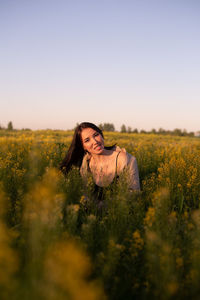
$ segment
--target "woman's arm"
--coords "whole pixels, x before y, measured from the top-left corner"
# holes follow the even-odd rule
[[[128,160],[127,167],[128,173],[129,179],[128,177],[129,188],[132,190],[140,191],[140,187],[139,174],[137,162],[136,158],[128,153],[127,154]]]
[[[123,147],[121,150],[118,146],[118,148],[120,151],[119,157],[118,174],[119,174],[124,171],[127,173],[127,177],[129,189],[131,190],[140,191],[139,173],[138,168],[137,162],[136,158],[127,152],[126,151]]]
[[[81,167],[80,168],[80,173],[83,178],[87,178],[88,174],[88,161],[90,158],[89,154],[85,154],[83,158]]]

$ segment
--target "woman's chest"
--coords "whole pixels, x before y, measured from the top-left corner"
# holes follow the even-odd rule
[[[107,161],[101,163],[97,163],[91,162],[89,166],[93,176],[93,178],[96,184],[100,186],[106,186],[110,184],[113,180],[115,176],[117,173],[117,168],[114,158],[113,160]]]

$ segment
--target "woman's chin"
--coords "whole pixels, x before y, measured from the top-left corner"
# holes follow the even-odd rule
[[[102,154],[104,150],[104,148],[100,147],[97,148],[99,149],[95,149],[93,153],[96,154]]]

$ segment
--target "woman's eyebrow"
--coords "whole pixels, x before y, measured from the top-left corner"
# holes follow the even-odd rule
[[[84,141],[88,140],[89,138],[90,137],[86,137],[85,139],[84,137]]]

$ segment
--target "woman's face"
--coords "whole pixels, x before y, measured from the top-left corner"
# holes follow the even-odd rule
[[[103,152],[104,148],[104,140],[100,133],[91,128],[86,128],[82,130],[81,135],[82,142],[84,150],[85,150],[92,154],[100,154]]]

